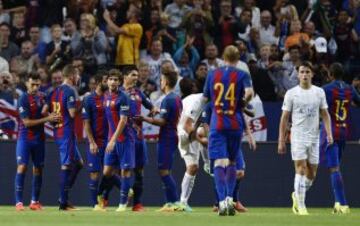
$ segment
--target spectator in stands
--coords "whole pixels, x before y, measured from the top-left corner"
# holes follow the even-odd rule
[[[161,13],[160,18],[160,25],[159,30],[155,35],[156,37],[161,39],[163,44],[163,48],[164,52],[168,52],[169,54],[173,54],[174,50],[174,45],[175,45],[177,41],[176,36],[176,29],[170,27],[169,25],[170,19],[169,20],[169,15],[165,13]]]
[[[37,54],[41,64],[44,64],[46,61],[46,43],[42,42],[40,38],[40,27],[36,25],[33,26],[29,28],[29,36],[30,40],[34,47],[33,52],[35,54]]]
[[[260,26],[260,10],[256,5],[256,4],[255,0],[244,0],[242,5],[236,7],[235,10],[235,16],[239,18],[244,8],[245,9],[250,10],[252,15],[251,22],[251,26],[254,27],[259,28]]]
[[[0,0],[0,24],[6,22],[4,23],[8,23],[9,25],[10,21],[10,17],[9,13],[7,13],[4,9],[3,2],[4,1]]]
[[[167,5],[165,8],[164,12],[169,15],[170,21],[169,26],[174,29],[178,29],[180,26],[184,17],[190,12],[192,8],[190,6],[186,5],[186,1],[184,0],[174,0],[173,3]]]
[[[260,20],[260,26],[259,30],[260,34],[260,40],[261,44],[278,44],[279,40],[279,38],[275,36],[275,26],[274,26],[271,24],[272,18],[271,12],[267,10],[263,10],[261,13]]]
[[[7,101],[9,104],[13,105],[15,104],[15,100],[19,95],[21,93],[17,93],[15,87],[13,75],[8,72],[4,72],[0,73],[0,99]]]
[[[288,21],[297,20],[299,19],[298,13],[294,5],[290,4],[290,1],[288,0],[276,0],[276,2],[273,8],[273,12],[274,12],[277,19],[277,20],[281,20],[282,18],[286,18]]]
[[[220,5],[220,16],[218,20],[219,21],[215,21],[216,24],[214,36],[216,44],[221,50],[227,46],[233,44],[237,38],[237,35],[239,32],[235,17],[232,14],[232,1],[230,0],[221,0]]]
[[[205,51],[205,59],[202,60],[202,64],[203,62],[207,67],[208,70],[213,70],[224,65],[224,61],[222,59],[218,58],[218,49],[216,45],[212,43],[211,43],[207,45]]]
[[[140,44],[141,38],[143,34],[143,30],[142,25],[138,22],[141,15],[139,14],[141,13],[137,8],[133,7],[129,7],[127,13],[127,17],[128,23],[127,23],[120,27],[113,22],[110,17],[109,11],[105,10],[104,14],[104,18],[109,27],[108,28],[113,30],[117,34],[119,35],[117,44],[117,48],[115,64],[120,67],[123,67],[129,65],[138,65],[140,58]]]
[[[308,22],[304,22],[303,31],[305,33],[309,36],[311,46],[312,45],[313,45],[315,41],[315,39],[320,35],[316,34],[315,24],[311,21],[306,21]]]
[[[88,85],[91,77],[85,70],[84,66],[84,62],[83,58],[78,57],[74,57],[72,61],[72,66],[78,70],[78,73],[80,77],[79,83],[77,84],[78,90],[79,95],[81,96],[90,90]]]
[[[23,41],[25,41],[26,37],[25,18],[25,12],[21,11],[17,11],[13,13],[12,17],[11,32],[10,39],[18,46],[20,46]]]
[[[9,65],[7,60],[2,57],[0,57],[0,73],[4,72],[8,72],[9,70]]]
[[[46,51],[46,62],[48,66],[49,64],[49,70],[51,71],[60,66],[64,65],[70,61],[71,53],[71,47],[70,42],[64,41],[61,39],[62,35],[62,28],[59,24],[55,24],[51,26],[51,31],[52,41],[47,44]]]
[[[107,45],[108,45],[106,37],[103,31],[99,30],[96,24],[95,17],[91,14],[86,13],[81,15],[80,20],[80,35],[75,35],[71,41],[71,45],[74,57],[82,57],[84,65],[86,71],[93,74],[96,73],[97,68],[105,66],[107,61],[106,56]]]
[[[0,26],[0,56],[7,60],[8,61],[10,61],[13,57],[18,55],[20,51],[19,48],[14,42],[10,41],[9,36],[10,38],[10,28],[9,24],[5,23],[1,23]]]
[[[151,9],[150,14],[150,19],[149,17],[150,22],[148,25],[148,27],[144,28],[147,30],[145,30],[143,39],[145,39],[146,50],[149,50],[150,48],[151,41],[153,38],[161,28],[160,19],[160,12],[158,9],[154,8],[155,9]]]
[[[199,92],[202,92],[206,79],[208,71],[208,68],[206,64],[204,63],[199,63],[195,72],[195,81],[197,86],[197,90],[199,90]]]
[[[249,53],[252,54],[256,55],[259,51],[261,46],[261,43],[260,36],[258,28],[254,28],[256,27],[252,28],[251,27],[249,34],[249,40],[247,42],[247,48]]]
[[[77,38],[76,36],[81,34],[77,31],[77,27],[76,23],[73,18],[66,18],[63,24],[64,30],[63,36],[63,40],[67,41],[71,41],[73,38]]]
[[[139,74],[137,82],[137,87],[141,89],[140,90],[144,92],[144,91],[146,88],[148,80],[149,80],[150,72],[149,64],[146,61],[142,60],[139,63],[138,68],[138,72]]]
[[[12,72],[16,72],[18,74],[25,73],[29,73],[36,69],[40,62],[38,55],[33,53],[34,47],[31,41],[27,40],[22,42],[21,47],[21,51],[20,55],[16,56],[17,57],[12,58],[10,67]]]
[[[248,63],[253,84],[254,88],[254,92],[257,93],[262,101],[276,101],[276,97],[275,88],[273,82],[270,77],[267,71],[267,70],[260,68],[257,66],[257,62],[255,58],[251,58]]]
[[[267,69],[269,64],[269,58],[271,53],[270,50],[270,46],[269,44],[265,44],[263,45],[262,45],[259,52],[259,57],[260,55],[258,62],[257,60],[257,65],[258,67],[263,69]]]
[[[162,43],[160,39],[153,39],[151,44],[150,53],[145,55],[142,59],[143,60],[147,62],[148,62],[150,70],[150,76],[149,78],[156,83],[159,88],[160,82],[160,71],[163,61],[167,61],[171,62],[173,68],[176,68],[175,63],[174,63],[172,58],[168,53],[164,52],[163,51]],[[177,69],[174,70],[177,71]]]
[[[194,79],[194,72],[198,63],[200,59],[199,53],[193,44],[195,40],[195,37],[193,37],[187,36],[187,39],[185,45],[177,50],[174,55],[173,58],[179,69],[180,76],[184,78],[187,78]]]
[[[206,44],[207,44],[213,41],[210,35],[211,32],[214,28],[214,23],[211,12],[203,9],[204,0],[193,0],[194,6],[192,11],[186,15],[183,21],[182,26],[186,29],[186,34],[194,37],[195,38],[194,42],[194,46],[196,46],[198,52],[202,54],[204,53]]]
[[[287,90],[295,86],[299,83],[299,81],[297,77],[297,72],[296,67],[300,65],[301,63],[300,47],[296,45],[294,45],[290,47],[288,51],[289,58],[284,60],[283,65],[282,65],[284,69],[284,76],[290,80],[287,81],[289,81],[287,85],[286,83],[286,88]]]
[[[238,29],[238,37],[243,40],[248,41],[250,40],[250,32],[252,28],[251,24],[252,12],[252,11],[247,9],[243,9],[240,15],[240,17],[238,23],[237,22],[236,26]]]
[[[291,47],[296,45],[301,47],[306,44],[309,44],[310,40],[308,34],[301,32],[302,27],[301,22],[300,20],[292,20],[290,26],[290,33],[291,35],[286,38],[285,43],[285,47],[287,50]]]
[[[276,92],[278,99],[283,99],[284,96],[288,88],[289,80],[288,76],[284,76],[284,69],[282,64],[283,64],[279,59],[277,55],[272,54],[269,58],[269,63],[267,68],[268,70],[269,76],[272,80],[274,85],[274,91]]]

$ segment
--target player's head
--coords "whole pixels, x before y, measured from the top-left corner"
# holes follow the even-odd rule
[[[41,84],[41,80],[40,75],[36,72],[30,72],[27,76],[26,80],[26,84],[28,92],[28,93],[33,94],[35,94],[39,89]]]
[[[97,73],[94,77],[95,84],[97,89],[99,88],[102,92],[105,92],[106,91],[108,87],[107,86],[107,74],[104,74],[108,72],[104,71],[101,71],[101,73]]]
[[[230,45],[226,47],[223,53],[223,58],[226,63],[235,64],[237,63],[240,58],[240,53],[237,47],[233,46],[234,45]]]
[[[170,72],[162,73],[161,77],[160,86],[162,87],[160,87],[163,92],[166,92],[166,90],[173,89],[175,86],[177,82],[178,77],[177,73],[173,71],[168,71]]]
[[[117,91],[119,86],[120,86],[121,80],[121,76],[122,76],[119,70],[117,69],[112,69],[109,71],[109,75],[107,80],[107,84],[110,91],[113,92]]]
[[[330,75],[333,79],[338,80],[342,80],[345,74],[345,72],[342,65],[340,63],[336,62],[332,64],[331,63],[330,70]]]
[[[313,68],[312,64],[308,61],[304,61],[296,68],[298,73],[298,77],[300,82],[300,85],[304,85],[307,86],[311,84],[311,80],[313,76]]]
[[[182,98],[184,98],[188,96],[193,93],[194,93],[194,84],[193,80],[192,80],[188,78],[183,78],[179,83],[180,89],[182,96]]]
[[[124,68],[122,72],[124,80],[124,85],[131,87],[135,86],[138,80],[139,74],[137,69],[136,66],[128,66]]]
[[[72,85],[76,85],[80,78],[79,73],[79,72],[73,65],[69,64],[65,66],[62,71],[64,79],[67,81],[70,81]]]
[[[63,78],[64,80],[62,72],[60,69],[56,69],[51,72],[51,82],[54,87],[56,87],[62,84],[63,82]]]

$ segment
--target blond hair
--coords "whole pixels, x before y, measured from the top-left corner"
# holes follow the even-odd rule
[[[233,45],[230,45],[226,47],[223,53],[223,59],[228,62],[232,63],[236,63],[240,58],[240,53],[238,49],[238,48]]]

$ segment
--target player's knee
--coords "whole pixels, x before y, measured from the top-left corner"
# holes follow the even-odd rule
[[[337,166],[335,167],[333,167],[329,168],[330,173],[339,172],[340,170],[341,169]]]
[[[100,176],[100,173],[98,172],[91,172],[90,175],[90,179],[93,180],[98,180]]]
[[[159,173],[161,177],[166,176],[170,174],[169,170],[159,170]]]
[[[113,169],[112,171],[111,167],[109,167],[105,166],[103,170],[103,175],[106,177],[111,177],[113,174]]]
[[[245,171],[244,170],[240,170],[236,172],[236,178],[239,179],[243,179],[245,176]]]
[[[229,164],[229,160],[227,159],[216,159],[214,162],[214,167],[224,167],[224,168],[228,166]]]
[[[124,177],[131,177],[131,174],[132,170],[130,169],[125,169],[121,170],[121,176]]]
[[[38,176],[39,175],[43,174],[42,173],[42,168],[40,167],[33,167],[33,174]]]
[[[195,176],[198,171],[198,165],[195,164],[187,166],[187,170],[186,170],[188,174],[192,175],[190,176]]]
[[[22,165],[18,165],[17,168],[17,173],[25,173],[26,172],[27,166],[24,164],[20,164]]]

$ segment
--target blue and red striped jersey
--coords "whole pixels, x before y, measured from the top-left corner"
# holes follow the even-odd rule
[[[239,131],[243,129],[243,118],[241,102],[244,95],[245,88],[252,87],[251,79],[248,73],[231,66],[224,66],[209,72],[204,87],[204,97],[208,98],[210,101],[212,111],[210,125],[210,130],[237,130]]]
[[[329,112],[331,119],[332,131],[334,140],[345,140],[349,137],[350,110],[350,106],[352,101],[360,102],[360,98],[359,96],[353,87],[347,84],[344,81],[336,80],[324,86],[323,86],[326,96],[327,101],[329,108]]]
[[[142,126],[142,122],[138,120],[139,121],[132,120],[131,116],[132,117],[136,116],[141,115],[141,106],[143,105],[146,109],[151,110],[153,107],[153,105],[148,97],[146,97],[140,89],[134,87],[127,90],[125,90],[122,86],[122,90],[129,96],[130,102],[130,119],[132,126],[135,130],[137,135],[136,137],[141,140],[143,139]]]
[[[115,132],[119,122],[121,116],[125,116],[129,117],[130,113],[130,102],[128,97],[123,91],[119,90],[115,93],[111,93],[109,92],[105,94],[105,111],[108,124],[108,139],[109,141]],[[117,139],[118,142],[124,142],[125,139],[129,139],[134,140],[134,135],[132,130],[130,127],[131,125],[128,120],[123,131],[119,137]]]
[[[91,129],[93,136],[98,147],[101,148],[105,147],[106,145],[108,133],[108,124],[107,119],[105,113],[105,96],[103,95],[100,96],[95,93],[97,92],[92,92],[91,94],[85,97],[83,102],[82,117],[84,120],[88,120],[90,121]]]
[[[167,123],[163,126],[160,127],[160,131],[159,134],[160,138],[164,136],[168,137],[171,136],[177,136],[177,126],[181,115],[182,109],[182,102],[180,97],[173,92],[170,92],[170,93],[166,95],[164,99],[162,100],[160,108],[160,118],[165,119]]]
[[[69,109],[73,109],[76,108],[76,96],[74,88],[66,84],[62,84],[54,89],[54,90],[50,92],[49,96],[47,101],[50,108],[50,112],[55,112],[61,115],[61,121],[54,124],[54,139],[61,139],[65,137],[75,136],[74,127],[74,118],[70,118]]]
[[[41,113],[43,107],[45,103],[45,95],[39,92],[34,95],[29,94],[26,92],[19,97],[18,102],[18,110],[20,117],[18,136],[18,140],[19,139],[30,141],[39,140],[45,140],[44,128],[43,124],[26,128],[23,122],[23,119],[39,119],[43,117]]]

